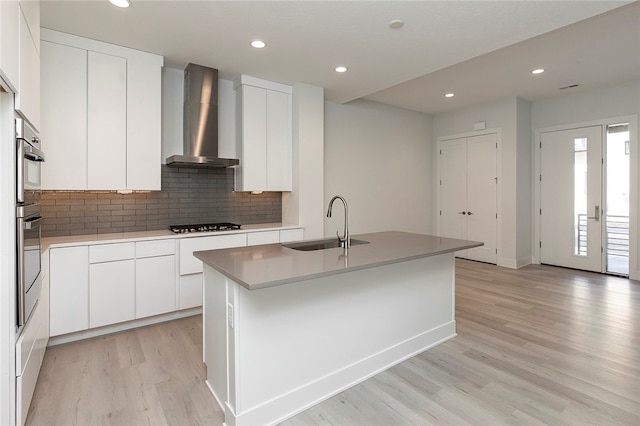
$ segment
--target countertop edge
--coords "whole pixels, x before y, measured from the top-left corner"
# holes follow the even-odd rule
[[[87,234],[71,236],[51,237],[42,237],[42,251],[52,248],[57,248],[81,246],[146,241],[168,239],[177,239],[192,238],[258,232],[293,229],[304,229],[301,225],[271,223],[264,224],[255,224],[245,225],[239,230],[222,231],[182,234],[177,234],[167,230],[142,231],[106,234]]]
[[[206,265],[224,275],[246,289],[250,291],[273,287],[303,281],[362,270],[425,258],[483,246],[485,244],[478,242],[473,242],[470,244],[466,244],[459,247],[451,248],[416,254],[378,261],[366,264],[346,268],[296,276],[283,279],[250,284],[241,279],[236,275],[226,270],[218,265],[207,261],[205,255],[201,254],[209,250],[195,252],[192,254]]]

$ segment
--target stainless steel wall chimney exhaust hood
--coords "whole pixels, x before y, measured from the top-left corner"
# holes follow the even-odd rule
[[[183,155],[174,155],[166,159],[166,165],[177,167],[195,167],[224,168],[239,165],[239,159],[218,158],[218,70],[190,63],[185,67],[184,86],[184,93],[183,128],[184,136],[183,143],[184,151]]]

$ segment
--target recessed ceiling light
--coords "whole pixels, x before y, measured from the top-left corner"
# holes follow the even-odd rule
[[[404,21],[400,19],[395,19],[389,22],[389,27],[393,29],[399,29],[403,27],[404,25]]]
[[[125,8],[130,7],[131,5],[131,1],[129,0],[109,0],[110,3],[118,7]]]
[[[534,74],[534,75],[543,73],[545,70],[542,68],[539,68],[532,70],[531,73]]]
[[[347,67],[343,66],[337,66],[335,69],[336,72],[341,73],[345,73],[348,69]]]
[[[266,47],[266,43],[264,41],[260,40],[252,40],[250,44],[251,46],[257,49],[262,49],[262,48]]]
[[[446,93],[444,96],[448,98],[454,97],[454,93]]]

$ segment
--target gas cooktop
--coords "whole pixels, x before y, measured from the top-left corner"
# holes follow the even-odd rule
[[[179,234],[183,233],[204,232],[226,231],[233,230],[237,230],[241,229],[241,225],[232,223],[225,222],[223,223],[193,224],[183,225],[170,225],[169,227],[172,232]]]

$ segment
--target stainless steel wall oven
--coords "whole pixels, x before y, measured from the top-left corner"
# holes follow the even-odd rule
[[[40,142],[35,131],[23,119],[16,119],[17,160],[16,165],[17,176],[16,201],[17,293],[17,324],[18,328],[25,325],[40,295],[41,287],[41,227],[42,219],[40,202],[41,174],[40,166],[44,159],[44,155],[40,148]]]

